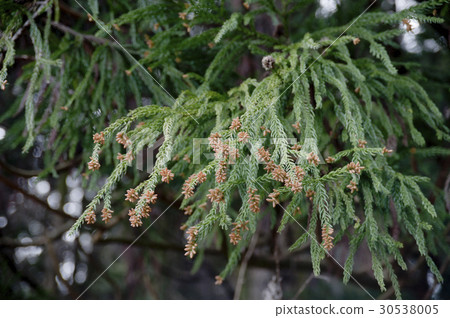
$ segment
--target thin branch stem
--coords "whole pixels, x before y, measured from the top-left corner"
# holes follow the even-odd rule
[[[303,292],[309,284],[314,278],[318,279],[322,279],[328,281],[329,279],[330,278],[321,275],[317,276],[315,276],[312,272],[299,288],[296,293],[292,299],[293,300],[298,299],[298,298]]]
[[[55,21],[52,21],[51,24],[52,26],[61,31],[81,38],[88,41],[102,45],[105,44],[111,46],[117,47],[119,46],[115,43],[106,39],[97,37],[92,35],[80,33],[67,26]]]
[[[245,255],[240,267],[237,281],[234,296],[234,300],[239,300],[244,282],[246,270],[247,270],[248,263],[250,260],[254,252],[255,248],[257,244],[259,234],[259,230],[257,230],[254,234],[249,245],[249,247]]]

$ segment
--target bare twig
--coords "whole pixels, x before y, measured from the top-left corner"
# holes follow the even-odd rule
[[[53,241],[59,239],[65,232],[69,230],[72,224],[72,221],[68,221],[65,225],[61,226],[49,235],[37,237],[34,238],[30,241],[22,241],[15,239],[13,239],[6,237],[0,239],[0,247],[8,247],[13,248],[20,247],[37,246],[41,246],[46,245],[49,241]]]
[[[294,300],[297,299],[306,288],[309,284],[314,278],[318,279],[322,279],[328,281],[329,279],[330,278],[321,275],[317,276],[315,276],[312,272],[299,288],[296,293],[292,299]]]
[[[449,212],[450,214],[450,175],[449,173],[445,182],[444,191],[444,197],[446,205],[447,212]]]
[[[292,299],[294,300],[298,298],[299,296],[304,290],[314,277],[314,275],[312,272],[300,287],[297,291],[293,298]]]
[[[0,181],[12,189],[21,193],[28,198],[39,205],[43,207],[47,210],[61,217],[66,218],[72,220],[77,220],[78,218],[65,213],[64,211],[59,209],[55,209],[49,206],[47,202],[31,194],[5,177],[0,174]],[[90,224],[97,229],[106,230],[111,228],[119,222],[125,216],[125,212],[120,214],[112,220],[107,224],[99,224],[101,223]],[[30,244],[33,245],[44,245],[42,244]]]
[[[101,45],[106,44],[112,46],[118,47],[118,45],[114,42],[108,40],[104,38],[100,38],[92,35],[80,33],[67,26],[55,21],[51,21],[51,25],[57,29],[58,29],[63,32],[68,33],[75,36],[94,43],[101,44]]]
[[[39,198],[29,193],[17,185],[13,182],[1,175],[0,176],[0,181],[9,187],[21,193],[34,202],[52,212],[62,217],[71,219],[73,220],[77,220],[77,218],[67,214],[63,211],[58,209],[55,209],[49,206],[46,201],[42,200]]]
[[[30,20],[27,20],[22,26],[11,38],[12,41],[14,41],[20,36],[24,29],[30,25]],[[45,0],[41,5],[34,13],[32,16],[33,19],[36,18],[39,14],[43,13],[42,8],[43,10],[50,0]],[[17,14],[19,14],[18,12]]]
[[[254,234],[252,238],[247,251],[242,262],[240,267],[237,281],[234,296],[234,300],[239,300],[244,282],[244,279],[249,260],[250,260],[254,252],[255,248],[257,244],[259,234],[259,230],[257,230]]]
[[[4,159],[0,159],[0,167],[4,168],[6,171],[17,176],[28,178],[32,177],[37,176],[44,172],[44,170],[28,170],[19,168],[11,165],[7,163]],[[58,164],[54,166],[54,171],[59,172],[67,170],[79,164],[82,160],[82,156],[80,155],[71,160],[65,161]]]

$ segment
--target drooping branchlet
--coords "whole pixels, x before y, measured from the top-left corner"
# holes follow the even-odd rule
[[[183,185],[182,189],[182,193],[186,199],[193,196],[194,194],[194,188],[193,181],[195,177],[195,175],[191,175],[188,179],[186,179]]]
[[[322,228],[322,244],[324,248],[328,251],[332,249],[334,247],[333,240],[334,238],[330,235],[333,233],[333,229],[329,226],[328,225],[324,225]]]
[[[132,227],[139,227],[143,225],[143,223],[141,219],[141,215],[139,215],[137,214],[135,209],[133,208],[134,209],[130,209],[128,213],[128,216],[130,216],[129,221]]]
[[[242,143],[246,143],[249,139],[249,136],[247,132],[243,131],[242,131],[238,133],[238,141]]]
[[[261,126],[260,128],[263,132],[263,136],[267,136],[266,135],[271,133],[271,131],[267,128],[265,126]]]
[[[360,163],[359,162],[355,163],[353,162],[351,162],[346,166],[349,173],[356,174],[360,174],[363,169],[365,169],[365,167],[360,165]]]
[[[112,217],[112,215],[113,211],[108,208],[107,209],[106,207],[102,209],[102,215],[101,213],[102,221],[104,221],[106,223],[110,222],[109,221]]]
[[[189,256],[191,259],[196,254],[197,242],[198,228],[194,226],[189,228],[186,232],[187,236],[187,243],[185,246],[185,256]]]
[[[237,117],[233,119],[231,124],[229,128],[230,130],[234,130],[236,131],[240,129],[241,128],[241,124],[240,119],[241,118]]]
[[[358,188],[355,182],[354,181],[350,181],[350,182],[346,187],[352,192],[350,193],[354,193],[354,191],[358,191]]]
[[[388,149],[385,147],[383,147],[382,152],[383,156],[385,154],[391,153],[394,151],[389,149]]]
[[[147,218],[149,217],[152,210],[150,206],[146,205],[145,204],[142,208],[140,216],[143,218]]]
[[[264,168],[264,170],[265,170],[269,173],[270,173],[278,166],[273,162],[275,161],[271,160],[267,162]]]
[[[247,191],[248,195],[248,202],[250,210],[255,213],[259,213],[260,211],[260,206],[259,208],[260,200],[260,195],[256,194],[255,194],[257,190],[255,189],[250,189]]]
[[[95,144],[96,143],[103,145],[105,142],[104,133],[103,131],[99,133],[95,133],[93,136],[93,140]]]
[[[125,195],[125,200],[131,202],[135,202],[139,199],[139,195],[136,191],[135,189],[129,189]]]
[[[142,196],[143,199],[146,200],[147,203],[155,204],[158,196],[153,190],[149,190],[145,192],[144,192]]]
[[[223,183],[226,181],[227,177],[227,172],[226,174],[227,166],[226,162],[222,161],[220,163],[219,161],[218,169],[217,169],[215,174],[217,183]]]
[[[174,179],[174,174],[167,168],[163,168],[160,172],[162,182],[170,183],[169,182]]]
[[[279,190],[273,189],[273,192],[268,195],[269,198],[266,199],[267,202],[271,202],[273,206],[274,209],[276,205],[279,204],[278,197],[280,194]]]
[[[116,141],[120,144],[122,144],[124,148],[127,148],[131,143],[130,139],[126,136],[124,132],[120,132],[116,134]]]
[[[212,189],[208,190],[209,192],[208,196],[207,194],[208,200],[209,198],[211,202],[221,203],[224,202],[223,192],[218,188],[214,188],[216,189]]]
[[[88,224],[94,224],[96,220],[96,216],[94,211],[93,208],[89,208],[88,211],[85,216],[85,222]]]
[[[294,123],[296,124],[292,124],[292,126],[297,132],[299,134],[301,133],[300,124],[299,122]]]
[[[280,182],[284,182],[283,183],[289,180],[286,171],[281,168],[280,166],[276,165],[271,174],[273,179]]]
[[[134,156],[132,152],[130,151],[128,151],[125,155],[123,159],[127,161],[129,163],[130,163],[134,160]]]
[[[230,235],[229,233],[230,242],[231,244],[236,245],[242,240],[241,231],[245,231],[248,230],[247,223],[248,225],[249,221],[244,221],[246,222],[236,222],[232,223],[234,227],[232,229]]]
[[[310,201],[313,201],[314,195],[316,194],[314,190],[310,189],[309,188],[306,192],[306,197],[309,198]]]
[[[312,165],[317,166],[319,164],[320,160],[318,156],[318,155],[313,152],[310,152],[307,157],[307,161],[311,164],[314,164]]]
[[[91,161],[88,162],[88,169],[94,171],[99,169],[100,167],[100,163],[99,165],[98,159],[94,158],[95,157],[90,157]]]
[[[257,154],[258,158],[262,161],[266,163],[268,163],[271,159],[270,153],[262,147],[258,149]]]
[[[186,206],[184,209],[185,213],[184,211],[184,214],[190,216],[188,215],[192,215],[193,211],[193,209],[192,205],[188,205],[190,206]]]
[[[302,148],[302,146],[298,144],[294,144],[296,145],[291,146],[291,149],[296,151],[300,151]]]
[[[206,181],[206,174],[202,171],[200,171],[197,175],[197,183],[200,184]]]
[[[366,148],[367,142],[368,141],[362,140],[358,140],[358,147],[361,148]]]

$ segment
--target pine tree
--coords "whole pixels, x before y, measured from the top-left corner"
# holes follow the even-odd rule
[[[187,233],[186,256],[192,258],[224,230],[228,239],[228,263],[217,277],[219,284],[231,274],[264,216],[282,217],[272,225],[280,232],[287,226],[299,227],[299,237],[289,248],[294,251],[308,242],[314,274],[319,276],[321,261],[346,237],[349,241],[349,253],[343,269],[344,282],[350,281],[356,251],[366,243],[370,251],[373,272],[382,292],[387,274],[398,299],[401,295],[393,263],[404,271],[408,268],[401,252],[406,239],[411,238],[439,283],[443,279],[430,254],[450,252],[441,237],[446,217],[445,207],[433,205],[425,194],[430,189],[429,178],[411,173],[400,164],[407,149],[428,155],[449,155],[443,145],[450,140],[450,132],[439,109],[422,85],[424,79],[413,65],[391,59],[389,48],[398,48],[397,37],[412,31],[412,20],[424,25],[445,22],[438,14],[447,1],[424,1],[403,11],[389,13],[364,7],[345,24],[317,27],[313,10],[318,5],[313,1],[247,1],[241,7],[222,1],[159,1],[71,2],[72,12],[81,22],[71,24],[61,20],[61,11],[71,9],[53,0],[22,4],[8,0],[0,3],[2,64],[0,79],[5,94],[14,94],[13,102],[1,114],[0,121],[7,121],[23,111],[24,115],[9,126],[10,149],[22,146],[25,154],[39,141],[51,149],[45,155],[45,173],[56,173],[55,166],[61,157],[74,158],[80,149],[94,149],[91,154],[83,152],[81,168],[90,179],[86,187],[95,188],[99,169],[109,177],[72,228],[72,234],[84,223],[108,222],[114,214],[113,198],[121,189],[122,178],[131,167],[136,178],[133,188],[119,194],[134,205],[128,214],[131,227],[146,226],[157,197],[157,184],[167,183],[175,189],[187,217],[181,228]],[[139,179],[135,159],[160,140],[164,140],[157,152],[155,164],[145,179]],[[17,80],[10,84],[8,70],[13,67],[19,54],[29,52]],[[235,72],[244,55],[258,62],[257,72]],[[261,32],[257,25],[263,15],[276,25],[274,35]],[[438,140],[439,147],[427,148],[428,140]],[[306,19],[303,26],[292,24],[300,18]],[[25,50],[18,39],[31,43]]]

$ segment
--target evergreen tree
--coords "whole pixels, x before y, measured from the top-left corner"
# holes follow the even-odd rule
[[[322,261],[339,243],[349,247],[343,270],[343,282],[351,280],[355,253],[365,244],[370,251],[373,272],[381,291],[386,291],[385,280],[390,282],[397,298],[401,298],[397,271],[409,269],[402,255],[403,246],[413,240],[437,282],[442,282],[442,276],[431,255],[450,254],[443,236],[448,219],[443,189],[430,184],[430,178],[413,171],[405,161],[412,153],[422,158],[450,155],[446,145],[450,138],[450,131],[417,64],[394,58],[393,51],[400,51],[399,37],[414,33],[414,23],[426,28],[431,24],[442,24],[449,8],[448,1],[423,1],[402,11],[388,12],[381,10],[376,1],[356,4],[343,1],[343,11],[329,16],[319,10],[317,1],[196,1],[69,1],[69,5],[53,0],[35,2],[6,0],[0,4],[0,30],[2,105],[0,120],[8,128],[1,152],[8,152],[21,147],[25,157],[38,142],[45,149],[42,176],[58,174],[56,167],[61,160],[80,159],[80,171],[86,176],[85,187],[98,191],[71,229],[71,233],[87,230],[81,224],[115,220],[114,212],[130,202],[128,215],[131,227],[150,226],[153,206],[158,199],[158,189],[174,189],[174,199],[187,216],[180,228],[186,232],[186,256],[192,258],[208,247],[225,244],[229,262],[215,278],[218,285],[233,272],[249,245],[262,219],[269,216],[272,228],[279,232],[293,227],[297,236],[288,249],[292,252],[308,243],[314,274],[320,275]],[[155,163],[146,176],[139,172],[137,162],[145,151],[161,141]],[[126,191],[123,179],[127,174],[135,177],[131,187]],[[102,175],[108,177],[99,189],[98,182]]]

